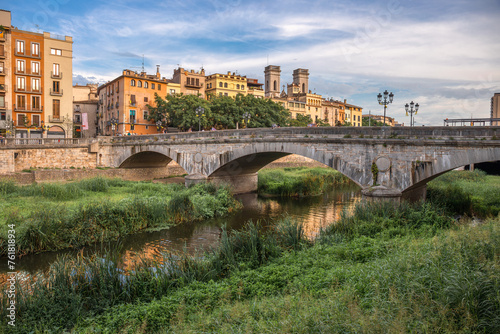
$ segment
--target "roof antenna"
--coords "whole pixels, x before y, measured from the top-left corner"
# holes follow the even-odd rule
[[[142,56],[142,72],[144,72],[144,53]]]

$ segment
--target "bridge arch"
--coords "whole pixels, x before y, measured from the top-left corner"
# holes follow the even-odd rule
[[[239,176],[254,174],[268,164],[281,158],[293,154],[312,159],[340,172],[362,188],[365,181],[371,178],[371,173],[366,173],[362,167],[365,163],[364,159],[361,155],[357,165],[345,160],[341,154],[335,154],[321,150],[317,150],[297,145],[292,145],[285,143],[277,143],[268,145],[263,149],[256,148],[255,146],[241,148],[228,152],[220,157],[220,163],[207,173],[208,179],[221,179],[228,178],[233,179]]]

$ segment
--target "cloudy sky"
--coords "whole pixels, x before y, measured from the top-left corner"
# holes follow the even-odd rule
[[[282,84],[291,83],[293,69],[306,67],[310,73],[309,88],[320,95],[346,100],[364,108],[363,113],[383,114],[383,107],[378,105],[376,95],[386,89],[395,95],[393,104],[389,106],[387,114],[402,123],[410,123],[403,106],[413,100],[421,106],[416,118],[416,125],[442,125],[444,118],[489,117],[491,96],[500,89],[500,0],[381,0],[369,1],[329,0],[309,1],[305,0],[271,1],[216,0],[118,1],[23,0],[4,4],[0,8],[12,11],[12,25],[24,30],[45,31],[74,37],[74,83],[104,82],[118,76],[125,67],[140,71],[143,54],[145,68],[148,73],[156,72],[156,64],[161,65],[162,75],[170,79],[176,66],[198,70],[203,66],[208,74],[234,72],[264,81],[264,67],[270,64],[281,66]]]

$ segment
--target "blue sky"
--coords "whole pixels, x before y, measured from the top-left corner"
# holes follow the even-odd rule
[[[282,66],[282,84],[291,83],[293,69],[308,68],[310,73],[309,89],[324,96],[347,100],[364,108],[364,113],[382,114],[383,110],[376,100],[376,95],[386,89],[394,93],[394,103],[388,107],[387,115],[409,124],[403,106],[413,100],[421,105],[415,125],[442,125],[445,118],[489,117],[491,96],[500,89],[500,0],[456,0],[310,1],[292,0],[284,1],[238,0],[102,1],[34,0],[11,2],[0,7],[12,11],[12,24],[21,29],[74,36],[74,83],[104,82],[118,76],[125,67],[140,70],[143,53],[146,72],[156,72],[156,64],[161,65],[161,75],[169,79],[178,65],[188,69],[199,69],[203,66],[208,74],[234,72],[264,81],[263,68],[269,64]]]

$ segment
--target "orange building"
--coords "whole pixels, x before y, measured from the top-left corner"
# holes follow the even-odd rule
[[[12,86],[13,116],[14,124],[16,128],[16,137],[42,137],[41,123],[44,118],[43,91],[42,89],[44,69],[44,63],[42,57],[44,45],[44,38],[42,34],[15,29],[11,29],[11,51],[12,59],[11,63],[12,79]]]
[[[158,66],[156,75],[149,75],[144,72],[139,73],[129,70],[124,70],[121,76],[98,87],[97,93],[99,98],[98,117],[98,133],[102,135],[136,135],[161,133],[163,129],[158,129],[154,122],[148,120],[149,112],[147,104],[155,105],[155,93],[164,98],[169,94],[181,94],[181,85],[161,77]]]

